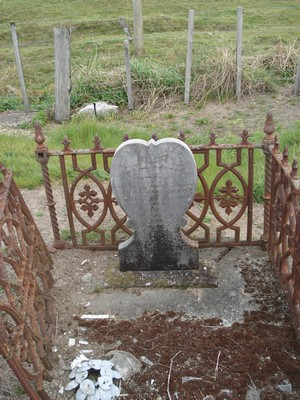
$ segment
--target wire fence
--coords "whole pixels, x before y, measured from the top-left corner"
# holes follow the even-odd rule
[[[89,18],[85,17],[84,9],[76,10],[73,17],[59,15],[50,21],[44,18],[16,22],[20,50],[28,92],[43,95],[45,91],[52,91],[54,83],[54,44],[53,27],[58,26],[66,26],[71,28],[71,64],[73,69],[96,64],[99,70],[108,71],[117,68],[125,77],[125,68],[123,44],[125,35],[118,19],[124,15],[132,34],[133,28],[131,2],[126,1],[123,8],[116,9],[112,8],[112,18],[102,18],[100,8]],[[151,5],[144,3],[143,15],[145,50],[146,58],[166,66],[174,65],[180,73],[184,74],[187,44],[188,10],[194,5],[195,15],[193,47],[193,63],[192,74],[195,65],[201,65],[201,71],[214,68],[216,55],[223,49],[228,49],[231,59],[235,57],[237,18],[237,10],[233,5],[215,3],[213,10],[207,8],[207,4],[191,1],[182,5],[182,12],[174,13],[164,5],[158,10],[153,10]],[[252,63],[258,58],[276,51],[276,46],[291,47],[290,51],[299,52],[300,44],[300,3],[295,1],[285,1],[284,5],[276,4],[269,7],[258,5],[255,1],[252,6],[243,8],[243,65]],[[9,22],[0,22],[0,95],[9,94],[19,94],[18,79],[16,70],[9,26]],[[291,81],[291,74],[278,74],[277,81],[284,83]],[[133,44],[131,44],[131,54],[134,54]],[[295,62],[294,75],[296,72],[297,61]],[[197,68],[193,75],[200,73]],[[274,63],[276,57],[274,52]]]

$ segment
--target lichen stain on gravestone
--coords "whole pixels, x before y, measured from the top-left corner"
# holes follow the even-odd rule
[[[195,161],[191,151],[187,145],[178,139],[164,139],[157,141],[151,140],[147,142],[143,140],[136,139],[127,141],[118,147],[113,158],[111,168],[111,182],[113,193],[122,209],[129,216],[134,232],[133,236],[119,245],[120,271],[148,271],[198,269],[198,246],[196,242],[183,237],[180,228],[185,225],[184,214],[191,204],[196,191],[197,181],[197,171]]]

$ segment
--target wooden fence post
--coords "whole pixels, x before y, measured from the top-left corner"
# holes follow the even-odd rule
[[[243,15],[243,8],[238,6],[237,11],[237,35],[236,56],[236,96],[238,101],[239,101],[241,97],[242,75],[242,37]]]
[[[133,39],[133,38],[128,25],[123,17],[120,17],[119,20],[119,22],[121,26],[129,41],[132,41]]]
[[[130,57],[129,44],[129,40],[127,39],[125,40],[124,41],[125,60],[126,70],[126,76],[127,90],[128,104],[128,108],[129,110],[133,110],[133,104],[132,87],[131,70]]]
[[[190,91],[191,71],[192,67],[192,53],[193,41],[194,19],[194,10],[189,10],[188,31],[188,40],[187,51],[186,64],[185,83],[184,102],[186,105],[189,103]]]
[[[298,61],[296,75],[295,83],[294,88],[294,94],[296,97],[299,93],[300,87],[300,57],[299,55]]]
[[[55,122],[60,123],[70,118],[70,101],[71,83],[70,60],[70,29],[66,28],[54,28],[55,59],[55,99],[54,114]]]
[[[15,57],[16,67],[17,67],[19,80],[20,85],[22,93],[24,108],[25,113],[29,113],[30,111],[28,98],[26,88],[25,82],[22,65],[19,49],[18,40],[16,31],[16,27],[14,22],[10,23],[10,24],[12,40]]]
[[[134,33],[135,53],[138,57],[144,54],[144,40],[143,29],[142,8],[142,0],[133,0],[133,13]]]

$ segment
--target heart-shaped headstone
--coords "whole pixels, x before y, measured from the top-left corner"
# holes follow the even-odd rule
[[[110,172],[112,189],[119,204],[129,217],[135,231],[133,236],[125,242],[119,245],[120,269],[124,271],[129,270],[170,270],[198,268],[198,247],[196,243],[190,243],[182,237],[180,229],[183,225],[183,216],[191,204],[196,190],[197,182],[197,171],[193,154],[187,145],[178,139],[164,139],[157,141],[152,140],[148,142],[136,139],[127,141],[118,147],[113,158]]]

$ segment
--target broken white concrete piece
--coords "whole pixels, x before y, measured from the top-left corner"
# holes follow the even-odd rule
[[[69,347],[75,346],[76,342],[75,338],[69,338],[69,339],[68,343]]]
[[[90,314],[83,314],[81,317],[81,319],[105,319],[114,318],[114,317],[108,314],[100,314],[96,315]]]
[[[202,377],[187,376],[183,376],[185,377],[182,377],[182,383],[186,383],[192,381],[198,380],[202,380]]]
[[[88,341],[84,340],[79,340],[79,344],[84,345],[88,345],[89,344]]]
[[[153,362],[146,357],[145,356],[142,356],[141,355],[140,360],[146,364],[149,364],[147,365],[153,366],[154,364]]]
[[[84,114],[92,116],[98,116],[110,114],[114,114],[118,113],[118,106],[108,104],[108,103],[101,101],[89,104],[82,108],[78,111],[78,114]]]
[[[78,356],[72,361],[71,366],[71,370],[75,368],[76,367],[81,367],[82,360],[83,361],[89,361],[89,359],[82,354],[81,354]]]
[[[141,366],[141,362],[133,355],[125,351],[117,350],[112,350],[105,355],[108,356],[112,356],[112,357],[109,361],[114,364],[113,365],[117,372],[119,372],[123,380],[127,379],[136,373],[140,372]]]
[[[288,393],[292,393],[292,385],[287,381],[280,385],[278,385],[278,388],[282,391]]]

